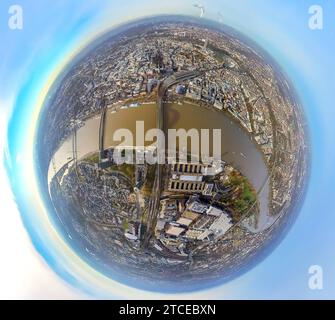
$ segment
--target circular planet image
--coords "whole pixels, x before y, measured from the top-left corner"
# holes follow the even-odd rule
[[[90,266],[104,275],[129,286],[158,292],[180,292],[204,289],[227,282],[244,273],[264,259],[283,238],[294,221],[304,198],[308,177],[309,142],[303,110],[292,85],[278,64],[261,48],[252,41],[229,27],[209,20],[183,16],[157,16],[127,23],[110,31],[86,47],[63,71],[51,88],[39,117],[35,156],[40,187],[51,221],[71,249]]]

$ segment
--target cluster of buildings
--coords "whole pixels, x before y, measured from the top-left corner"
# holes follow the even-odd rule
[[[159,218],[157,222],[155,231],[157,239],[168,249],[179,254],[186,254],[189,250],[198,246],[199,242],[208,241],[212,241],[219,237],[224,235],[233,225],[231,217],[229,213],[223,209],[211,205],[202,201],[197,196],[192,196],[185,203],[185,199],[171,199],[162,200],[162,207]]]
[[[72,200],[76,202],[82,208],[83,218],[90,220],[100,225],[113,225],[114,229],[117,228],[123,229],[123,224],[125,219],[137,218],[137,209],[135,205],[136,200],[133,196],[132,186],[126,178],[120,174],[99,174],[95,165],[82,161],[76,166],[72,166],[70,170],[66,171],[59,181],[63,192],[67,197],[71,196]]]
[[[159,250],[167,249],[170,251],[183,256],[187,255],[201,243],[213,241],[223,236],[233,225],[231,212],[226,208],[211,204],[213,199],[215,186],[218,183],[213,181],[213,176],[207,174],[212,172],[210,165],[186,163],[177,162],[171,165],[167,179],[167,188],[161,201],[159,216],[155,228],[155,236],[158,241],[155,242],[155,247]],[[222,173],[222,169],[218,174]]]

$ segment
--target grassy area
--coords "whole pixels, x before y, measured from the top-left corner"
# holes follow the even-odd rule
[[[95,154],[92,154],[84,159],[84,161],[85,161],[92,164],[98,164],[99,162],[99,154],[97,153],[93,153]]]
[[[233,171],[229,178],[230,182],[237,190],[237,197],[232,201],[231,206],[235,214],[234,216],[234,220],[239,220],[243,215],[247,213],[257,200],[257,195],[250,182],[243,176],[239,172]],[[257,208],[256,205],[255,210],[250,210],[250,214],[254,213]]]
[[[115,164],[113,165],[107,169],[107,171],[109,170],[114,171],[118,171],[122,173],[126,176],[131,180],[134,181],[135,177],[135,165],[131,164],[127,164],[117,165]]]
[[[135,165],[129,164],[121,164],[123,165],[116,166],[116,170],[120,171],[132,180],[136,179],[135,178]]]
[[[152,192],[153,184],[155,179],[156,171],[156,165],[148,165],[147,173],[145,182],[142,188],[142,192],[151,194],[150,193]]]
[[[229,56],[227,56],[226,52],[223,52],[225,51],[219,49],[215,46],[214,45],[209,43],[208,46],[208,48],[214,52],[214,55],[215,57],[219,62],[220,63],[224,62]]]
[[[127,220],[124,220],[122,224],[122,226],[125,231],[129,229],[129,224]]]

